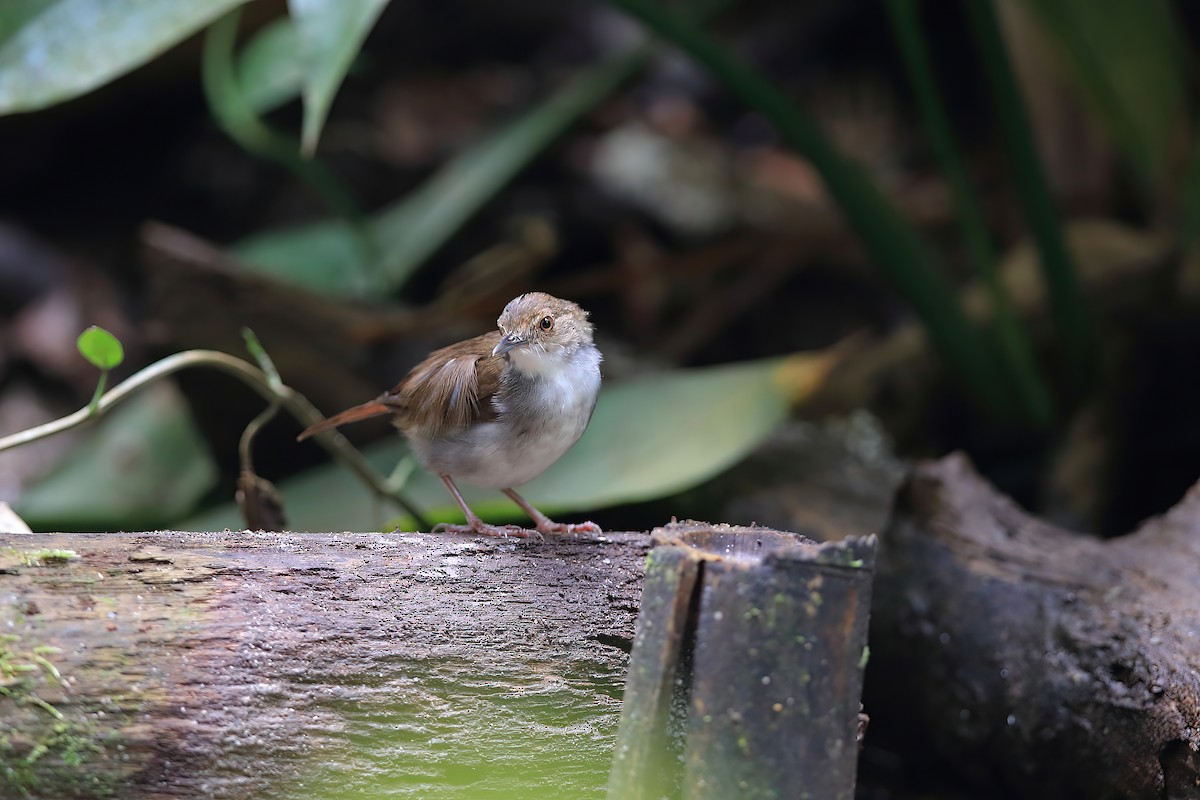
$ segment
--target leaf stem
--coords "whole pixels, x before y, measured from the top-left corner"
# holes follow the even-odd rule
[[[91,415],[98,412],[100,400],[106,389],[107,381],[109,370],[101,369],[93,395],[87,409]]]

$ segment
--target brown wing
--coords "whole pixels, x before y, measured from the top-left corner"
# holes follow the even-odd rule
[[[498,389],[505,359],[490,355],[500,339],[499,331],[489,333],[437,350],[415,367],[391,390],[376,401],[393,409],[397,415],[397,425],[403,429],[420,429],[421,435],[430,436],[465,427],[475,422],[494,418],[495,414],[491,399]]]

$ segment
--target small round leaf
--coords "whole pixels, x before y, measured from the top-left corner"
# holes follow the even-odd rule
[[[106,330],[97,326],[92,326],[81,333],[77,340],[77,347],[81,354],[91,363],[99,369],[108,370],[117,366],[124,360],[124,354],[122,346],[118,339]]]

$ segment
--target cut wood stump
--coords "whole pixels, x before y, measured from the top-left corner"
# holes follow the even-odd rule
[[[867,655],[866,638],[876,538],[866,537],[821,544],[794,534],[759,528],[683,524],[657,529],[650,555],[608,795],[609,800],[774,800],[803,797],[849,800],[854,797],[862,674]]]

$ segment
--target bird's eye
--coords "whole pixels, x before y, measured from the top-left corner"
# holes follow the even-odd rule
[[[549,331],[553,328],[554,324],[554,320],[552,316],[548,315],[541,319],[539,325],[542,331]]]

